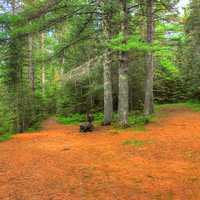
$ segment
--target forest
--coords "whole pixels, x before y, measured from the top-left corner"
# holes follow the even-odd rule
[[[199,86],[199,76],[200,70],[199,63],[199,22],[199,0],[193,0],[181,15],[177,6],[179,0],[133,1],[101,1],[66,1],[62,0],[38,1],[25,1],[11,0],[9,1],[2,1],[0,21],[1,28],[0,41],[1,48],[0,57],[0,88],[2,96],[0,100],[0,125],[2,132],[23,132],[30,128],[36,127],[46,116],[53,115],[64,117],[88,112],[105,114],[102,120],[105,125],[112,122],[113,113],[117,113],[117,120],[121,126],[128,126],[128,114],[140,111],[146,116],[153,114],[154,104],[173,103],[193,99],[198,100],[200,95]]]
[[[90,158],[92,163],[100,166],[100,161],[96,158],[92,161],[94,155],[99,154],[103,160],[106,156],[105,151],[113,152],[113,167],[121,157],[119,174],[114,175],[115,179],[125,175],[126,166],[134,165],[126,156],[135,149],[140,157],[141,149],[148,146],[150,154],[144,148],[144,154],[151,159],[156,155],[161,154],[170,160],[174,151],[174,158],[179,159],[179,152],[188,150],[191,161],[186,174],[176,176],[193,178],[186,186],[195,191],[196,196],[192,196],[187,190],[180,186],[179,180],[174,180],[171,185],[167,186],[167,182],[163,183],[169,190],[161,188],[153,194],[154,189],[149,189],[151,184],[144,177],[139,184],[144,180],[148,191],[134,189],[135,197],[130,195],[128,180],[121,183],[125,188],[120,191],[112,176],[109,180],[113,191],[104,188],[100,193],[98,176],[93,178],[95,190],[91,192],[92,180],[80,181],[80,194],[70,193],[74,186],[71,179],[69,192],[69,196],[65,196],[59,189],[54,192],[61,195],[49,197],[49,186],[44,196],[35,196],[31,191],[23,193],[21,188],[11,190],[10,197],[5,196],[8,187],[4,187],[0,193],[0,199],[17,200],[48,200],[52,199],[71,200],[86,199],[90,200],[117,199],[123,200],[142,199],[200,199],[200,194],[196,187],[200,186],[200,171],[196,170],[196,175],[188,174],[200,164],[200,148],[199,144],[200,118],[200,46],[200,0],[0,0],[0,143],[0,171],[0,181],[3,159],[9,158],[8,152],[21,148],[22,153],[9,154],[14,159],[15,154],[21,158],[12,165],[21,166],[26,156],[27,167],[32,161],[25,150],[30,151],[31,156],[38,151],[20,145],[29,138],[30,142],[34,142],[38,133],[38,144],[33,143],[39,152],[39,143],[44,149],[48,147],[50,152],[60,147],[59,138],[63,137],[63,141],[71,141],[72,148],[76,148],[80,139],[79,154],[74,153],[84,163],[86,158],[81,156],[81,151],[94,154]],[[88,113],[92,115],[94,122],[94,132],[83,135],[79,132],[79,125],[86,122]],[[147,125],[151,130],[148,136],[131,139],[134,134],[126,135],[138,128],[144,130]],[[169,169],[169,176],[173,177],[173,166],[165,164]],[[188,168],[175,163],[174,168],[179,170]],[[128,147],[123,150],[116,145],[117,141]],[[83,171],[88,176],[92,176],[94,169]],[[50,139],[57,137],[57,144],[48,143]],[[75,172],[74,177],[83,177],[80,170]],[[71,152],[71,147],[64,146],[62,151]],[[153,139],[149,136],[157,131],[160,133]],[[115,172],[108,165],[107,174]],[[184,137],[188,139],[190,146],[185,146]],[[159,124],[155,128],[154,123],[163,123],[159,130]],[[48,139],[46,143],[42,143],[44,135]],[[149,169],[157,169],[150,162]],[[111,151],[111,140],[116,146]],[[155,144],[151,140],[158,138],[159,142]],[[142,168],[148,172],[148,163]],[[163,150],[163,145],[169,145],[166,151]],[[97,144],[98,148],[93,149],[92,143]],[[77,161],[68,159],[66,163],[74,161],[79,166]],[[56,158],[62,160],[61,155],[56,154]],[[152,182],[156,175],[152,170]],[[49,159],[53,155],[49,154],[45,159]],[[142,161],[134,161],[140,166]],[[151,149],[153,145],[158,145],[155,149]],[[52,166],[46,161],[51,171]],[[181,131],[185,132],[175,137]],[[68,166],[68,172],[73,170]],[[105,145],[104,152],[101,145]],[[190,137],[190,132],[195,134]],[[42,163],[42,157],[38,158]],[[156,186],[159,180],[155,180]],[[160,154],[156,150],[160,150]]]

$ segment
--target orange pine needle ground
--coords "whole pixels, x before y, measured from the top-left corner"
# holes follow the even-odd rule
[[[47,120],[44,124],[43,130],[37,133],[17,135],[9,141],[0,144],[0,200],[200,200],[200,113],[196,113],[185,109],[167,109],[168,114],[159,121],[148,125],[146,131],[140,132],[129,130],[118,133],[114,130],[107,128],[100,127],[94,132],[84,135],[80,134],[77,126],[66,126],[58,124],[53,120]],[[137,140],[143,141],[142,145],[137,146],[124,144],[126,140],[131,141]]]

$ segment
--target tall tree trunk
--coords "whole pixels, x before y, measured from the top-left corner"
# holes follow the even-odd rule
[[[145,93],[144,112],[145,115],[149,115],[153,113],[154,112],[153,93],[153,88],[154,70],[154,61],[153,54],[152,52],[148,52],[146,56],[146,76]],[[154,29],[154,23],[153,10],[154,0],[146,0],[147,2],[147,41],[150,45],[153,41]]]
[[[126,127],[128,124],[128,120],[129,104],[129,100],[128,102],[129,96],[128,75],[128,52],[124,52],[126,51],[120,53],[120,57],[119,74],[119,91],[118,104],[118,108],[119,122],[121,126]],[[121,25],[121,30],[124,36],[124,40],[123,43],[125,44],[127,43],[128,31],[128,11],[127,0],[120,0],[121,6],[122,6],[123,18]]]
[[[14,116],[14,131],[19,132],[21,132],[22,129],[21,124],[21,109],[20,99],[21,101],[20,94],[21,87],[20,82],[20,69],[18,57],[21,49],[19,49],[19,43],[18,45],[19,40],[15,38],[11,38],[10,46],[11,58],[10,56],[11,76],[11,82],[9,83],[9,87],[11,86],[11,88],[9,88],[10,93],[10,104],[12,105],[11,108],[13,112]],[[15,0],[11,0],[11,5],[12,15],[16,15],[16,2]]]
[[[41,80],[42,87],[42,91],[43,97],[45,95],[45,91],[46,79],[46,74],[45,65],[43,62],[41,68],[42,73]],[[41,33],[41,50],[43,55],[44,53],[44,41],[45,37],[44,39],[44,33]]]
[[[64,73],[65,59],[64,52],[61,58],[61,62],[60,73],[61,80],[63,80]]]
[[[110,125],[112,121],[113,109],[113,105],[112,86],[112,76],[111,67],[112,61],[111,52],[107,49],[105,54],[103,66],[104,70],[104,125]],[[112,11],[110,8],[105,10],[104,11],[103,25],[105,40],[107,40],[111,39],[112,35],[112,30],[110,19],[111,21],[112,15]],[[107,1],[109,2],[105,1],[103,5],[104,6],[111,2]]]
[[[15,15],[16,13],[16,0],[12,0],[11,3],[12,10],[12,14]]]
[[[29,35],[28,38],[29,54],[29,79],[31,84],[30,84],[31,86],[32,92],[34,95],[35,87],[35,70],[33,62],[33,39],[32,35]]]
[[[112,79],[111,68],[110,55],[108,49],[105,56],[104,65],[104,125],[110,125],[112,120],[113,109],[113,105],[112,88]]]

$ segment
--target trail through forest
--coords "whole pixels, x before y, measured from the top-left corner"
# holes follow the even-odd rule
[[[160,120],[148,125],[146,131],[135,131],[131,130],[121,131],[103,127],[99,127],[93,132],[85,135],[80,134],[77,126],[67,126],[58,124],[52,119],[46,121],[41,131],[30,134],[19,134],[9,141],[0,144],[0,199],[5,200],[155,200],[200,200],[200,113],[195,112],[185,109],[168,109],[164,111],[165,115]],[[134,143],[129,141],[140,141]]]

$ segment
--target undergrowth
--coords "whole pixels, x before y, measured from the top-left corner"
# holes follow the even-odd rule
[[[144,126],[153,120],[153,115],[151,116],[143,116],[142,114],[138,113],[132,113],[131,115],[130,113],[128,119],[129,127],[134,127],[138,129],[144,129]],[[70,125],[74,124],[76,125],[86,121],[86,115],[84,114],[77,113],[67,116],[57,116],[57,120],[58,122],[63,124]],[[94,120],[94,124],[102,124],[104,117],[103,113],[99,112],[93,114]],[[117,120],[117,113],[114,113],[113,116],[113,121],[112,126],[117,129],[124,129],[118,125]]]
[[[41,125],[42,121],[41,120],[37,122],[31,126],[31,127],[26,130],[26,132],[31,133],[37,131],[41,129]]]
[[[135,127],[133,126],[138,127],[142,127],[147,124],[153,120],[153,115],[147,116],[141,115],[143,114],[136,114],[138,115],[131,114],[133,115],[129,115],[128,121],[129,125]]]
[[[85,114],[77,113],[75,114],[74,114],[67,116],[57,116],[57,121],[60,123],[68,125],[73,124],[78,124],[86,121],[86,116]],[[98,113],[94,113],[93,115],[95,124],[96,123],[100,123],[102,122],[104,117],[102,112],[101,114],[100,112]]]
[[[188,101],[180,103],[162,104],[158,104],[154,107],[156,107],[156,112],[158,112],[162,110],[162,109],[175,108],[187,108],[192,110],[193,111],[199,112],[200,110],[200,101],[196,100],[188,100]]]
[[[0,142],[3,142],[8,140],[11,139],[12,135],[11,133],[8,133],[0,135]]]
[[[200,101],[195,100],[191,100],[189,102],[188,100],[185,104],[187,105],[185,106],[191,109],[191,110],[199,112],[200,110]]]
[[[155,105],[155,114],[149,116],[145,116],[140,112],[134,112],[129,114],[128,120],[128,124],[129,124],[128,128],[133,128],[140,131],[144,131],[145,129],[145,125],[151,122],[157,121],[160,116],[161,118],[162,114],[165,115],[165,112],[159,112],[164,109],[173,108],[188,108],[192,110],[193,111],[200,111],[200,102],[198,101],[190,100],[190,101],[179,103],[165,104]],[[72,114],[68,116],[57,116],[57,120],[58,122],[63,124],[70,125],[74,124],[77,125],[81,123],[86,122],[86,114],[77,113],[76,114]],[[103,113],[99,112],[97,113],[93,113],[94,120],[94,124],[98,124],[98,125],[102,124],[104,117]],[[124,128],[120,126],[117,122],[117,113],[113,113],[113,120],[112,127],[117,130],[123,130]],[[162,113],[158,115],[157,114],[157,113]]]

